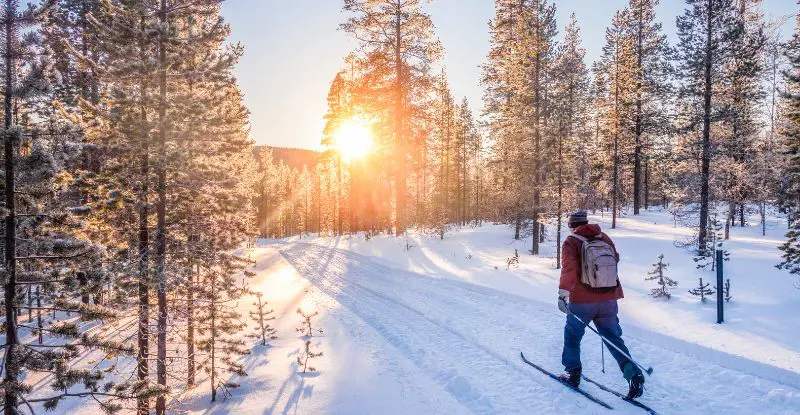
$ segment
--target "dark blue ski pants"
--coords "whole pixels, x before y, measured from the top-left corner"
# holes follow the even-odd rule
[[[569,304],[570,311],[586,323],[593,322],[600,334],[627,354],[631,355],[622,338],[622,330],[619,324],[618,313],[618,305],[616,300],[591,303],[573,303]],[[573,316],[568,314],[564,332],[564,344],[562,356],[562,363],[567,371],[571,371],[582,368],[580,357],[580,343],[585,331],[585,324],[580,321]],[[633,375],[642,373],[640,369],[621,353],[613,347],[606,345],[608,350],[617,362],[626,380],[630,380]]]

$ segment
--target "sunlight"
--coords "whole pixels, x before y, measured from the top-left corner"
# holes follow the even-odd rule
[[[372,146],[372,136],[371,129],[367,121],[362,118],[353,118],[346,121],[340,125],[335,134],[335,139],[336,147],[341,154],[347,160],[362,158],[368,154]]]

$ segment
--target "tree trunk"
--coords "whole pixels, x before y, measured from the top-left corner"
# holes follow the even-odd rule
[[[138,381],[146,381],[149,373],[148,359],[149,355],[149,339],[150,335],[149,326],[149,230],[148,226],[149,206],[148,194],[149,190],[149,139],[147,130],[142,130],[142,148],[140,174],[141,186],[137,200],[139,225],[138,234],[138,255],[139,259],[138,274],[138,335],[137,375]],[[137,414],[142,415],[147,415],[149,411],[149,399],[143,398],[137,400]],[[144,124],[146,120],[146,111],[142,106],[140,116]],[[146,96],[146,86],[142,85],[142,94]]]
[[[739,216],[740,222],[740,226],[743,227],[745,226],[745,210],[746,208],[744,203],[743,203],[738,207],[740,207],[739,211],[740,217]]]
[[[644,162],[645,167],[644,174],[645,174],[644,181],[644,196],[643,200],[644,204],[644,209],[647,210],[649,209],[649,200],[650,168],[649,156],[646,156]]]
[[[637,4],[637,17],[638,21],[637,30],[637,83],[636,104],[635,127],[634,166],[634,180],[633,199],[634,215],[640,214],[640,204],[642,173],[641,159],[642,147],[642,94],[641,92],[642,86],[643,66],[642,68],[643,40],[642,3]]]
[[[38,344],[43,344],[43,326],[42,315],[41,306],[42,308],[40,293],[40,286],[36,284],[35,296],[36,294],[37,316],[38,340]]]
[[[445,114],[447,118],[446,123],[445,141],[443,151],[443,161],[444,184],[442,190],[442,210],[443,214],[441,220],[440,240],[444,238],[445,229],[447,225],[450,211],[449,188],[449,175],[450,167],[449,163],[450,159],[450,137],[452,130],[451,116],[452,114],[452,108],[449,101],[446,97],[447,106]]]
[[[211,401],[215,403],[217,390],[216,383],[216,358],[215,353],[216,347],[216,294],[214,291],[216,284],[216,278],[214,273],[212,271],[211,284],[212,294],[211,292],[210,313],[211,320],[210,329],[210,353],[211,357],[210,362],[211,368],[210,372],[211,382],[211,390],[212,396]]]
[[[728,207],[728,212],[725,224],[724,235],[724,239],[727,240],[729,239],[729,235],[730,227],[734,224],[735,220],[734,216],[736,206],[731,202]]]
[[[395,5],[395,37],[393,46],[394,50],[396,83],[395,88],[395,153],[396,162],[395,171],[395,196],[396,200],[395,213],[395,235],[399,236],[405,233],[406,183],[405,161],[406,155],[405,137],[403,131],[404,125],[403,118],[405,117],[403,109],[404,105],[404,81],[402,53],[401,21],[402,17],[401,13],[400,2]]]
[[[5,325],[7,349],[5,355],[5,376],[3,380],[6,385],[12,385],[17,382],[19,374],[19,365],[16,352],[19,342],[19,336],[14,306],[16,302],[15,295],[17,291],[16,220],[16,212],[14,204],[14,138],[10,132],[12,121],[11,95],[14,87],[14,70],[16,63],[12,56],[12,49],[16,36],[13,17],[16,12],[16,3],[12,0],[6,0],[6,8],[12,15],[6,16],[5,27],[5,87],[3,91],[5,117],[4,124],[5,130],[4,155],[6,180],[5,185],[5,247],[5,274],[4,294],[6,318]],[[5,415],[12,415],[17,413],[17,406],[19,402],[16,388],[7,386],[4,389]]]
[[[340,236],[343,234],[343,214],[342,191],[342,174],[341,157],[341,153],[337,151],[337,214],[338,218],[337,231],[337,235]]]
[[[159,94],[158,117],[159,121],[158,136],[158,158],[156,168],[157,181],[156,226],[155,256],[156,262],[157,304],[158,308],[157,325],[157,381],[159,385],[166,386],[167,382],[166,365],[167,343],[167,307],[165,263],[166,257],[166,206],[167,202],[166,187],[166,138],[167,81],[166,54],[166,44],[163,36],[159,39],[158,46],[159,78]],[[161,0],[158,15],[160,24],[167,24],[167,9],[166,0]],[[156,399],[156,414],[165,415],[166,411],[166,397],[162,395]]]
[[[190,260],[189,268],[190,274],[189,274],[187,290],[187,338],[186,342],[187,346],[187,386],[192,387],[195,383],[195,345],[194,298],[195,280],[194,265]]]
[[[711,152],[710,143],[711,106],[712,92],[712,46],[713,14],[713,0],[707,0],[707,20],[704,71],[704,79],[705,83],[703,115],[702,148],[701,177],[701,190],[700,219],[698,241],[698,250],[701,254],[705,253],[707,246],[707,239],[709,208],[709,185]]]
[[[18,392],[16,387],[9,387],[17,382],[20,370],[16,350],[20,342],[14,308],[16,300],[15,296],[17,287],[16,280],[16,244],[15,193],[14,138],[10,132],[12,124],[12,93],[14,86],[14,70],[16,63],[12,56],[12,50],[16,37],[14,18],[16,14],[16,3],[12,0],[6,0],[6,10],[11,16],[6,15],[6,19],[4,23],[5,29],[4,61],[5,65],[4,100],[4,119],[5,135],[4,146],[5,180],[5,244],[4,248],[5,272],[4,297],[5,305],[5,340],[7,347],[5,355],[4,398],[4,414],[9,415],[17,414]]]

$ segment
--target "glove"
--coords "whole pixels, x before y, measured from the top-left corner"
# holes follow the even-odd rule
[[[568,308],[570,292],[563,289],[559,289],[558,296],[558,306],[559,310],[566,314],[569,314],[569,310]]]

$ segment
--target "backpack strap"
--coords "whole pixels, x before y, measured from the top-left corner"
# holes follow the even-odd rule
[[[589,241],[587,238],[581,235],[576,234],[572,234],[568,236],[571,237],[573,237],[585,243]]]

